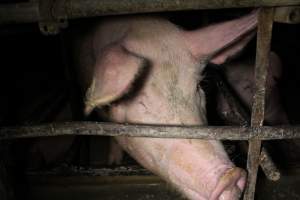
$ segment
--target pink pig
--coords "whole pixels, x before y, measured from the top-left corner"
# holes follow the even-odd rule
[[[129,17],[112,17],[102,22],[95,31],[86,36],[81,44],[80,50],[78,71],[81,78],[82,87],[86,92],[85,111],[88,115],[94,108],[108,107],[107,116],[112,121],[122,123],[145,124],[192,125],[206,125],[205,95],[197,85],[202,78],[201,73],[209,61],[218,64],[225,62],[227,58],[241,51],[254,34],[257,23],[257,13],[253,12],[248,15],[238,19],[209,26],[193,31],[185,31],[165,19],[135,16]],[[139,137],[116,137],[117,142],[133,157],[142,165],[168,182],[190,199],[195,200],[234,200],[239,198],[245,186],[246,178],[246,173],[231,162],[219,141],[212,140],[178,139],[145,138]]]

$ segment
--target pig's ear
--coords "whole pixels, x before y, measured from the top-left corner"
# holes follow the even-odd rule
[[[238,19],[233,20],[212,25],[194,31],[190,31],[184,32],[184,36],[192,54],[198,59],[207,58],[212,62],[216,64],[220,64],[224,62],[229,57],[234,55],[240,51],[247,43],[253,36],[257,25],[257,10],[249,14]]]
[[[138,75],[143,65],[144,59],[127,51],[126,49],[119,45],[116,45],[105,48],[97,58],[91,84],[87,91],[86,95],[85,106],[85,114],[88,115],[95,107],[99,107],[110,104],[112,102],[117,100],[126,94],[130,89],[134,81]]]

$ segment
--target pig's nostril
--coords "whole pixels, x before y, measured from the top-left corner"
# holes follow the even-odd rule
[[[246,178],[246,174],[242,169],[235,167],[234,168],[228,169],[225,173],[220,179],[215,189],[211,195],[209,199],[212,200],[238,200],[245,186]]]
[[[246,183],[246,173],[243,171],[241,175],[241,177],[237,182],[237,186],[242,192],[244,190]]]

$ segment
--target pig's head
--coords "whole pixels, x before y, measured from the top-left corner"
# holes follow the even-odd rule
[[[256,12],[242,18],[210,26],[194,31],[184,31],[164,19],[136,17],[122,20],[126,27],[120,27],[121,22],[111,21],[101,29],[95,34],[93,43],[96,54],[96,62],[92,81],[87,93],[86,104],[86,114],[96,107],[111,105],[111,116],[114,121],[124,122],[158,124],[206,124],[204,94],[197,84],[201,79],[201,72],[209,61],[219,65],[241,50],[250,39],[256,26]],[[108,39],[113,38],[111,42],[104,41],[101,37],[105,31],[106,26],[115,26],[121,29],[119,36],[112,36]]]
[[[205,101],[204,93],[197,86],[201,78],[201,72],[209,61],[219,65],[240,51],[253,36],[256,25],[256,13],[252,13],[239,19],[213,25],[193,31],[185,31],[180,29],[173,24],[163,19],[147,17],[133,17],[110,20],[100,26],[91,41],[95,58],[91,78],[86,97],[86,114],[90,113],[96,107],[108,106],[110,120],[121,122],[145,124],[160,124],[197,125],[206,124]],[[118,137],[118,141],[123,147],[128,152],[144,166],[163,177],[182,191],[191,199],[208,199],[215,200],[221,198],[225,200],[237,199],[245,183],[245,176],[240,169],[236,169],[227,156],[221,144],[217,141],[164,139],[154,138],[134,138]]]

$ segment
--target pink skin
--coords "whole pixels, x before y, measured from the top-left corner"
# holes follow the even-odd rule
[[[280,59],[274,52],[271,52],[269,57],[270,61],[269,70],[266,86],[266,100],[265,121],[270,125],[289,124],[288,118],[286,113],[281,105],[278,86],[276,81],[280,80],[282,71],[282,67]],[[254,93],[254,59],[247,59],[249,60],[238,61],[234,61],[226,64],[225,69],[225,75],[228,82],[234,90],[244,104],[250,109],[251,109],[252,102]],[[219,107],[222,111],[220,112],[226,112],[226,107],[223,101],[225,99],[219,98]]]
[[[108,116],[112,121],[123,123],[148,124],[206,125],[205,97],[203,92],[197,88],[197,84],[201,79],[201,72],[209,61],[217,63],[221,63],[242,49],[250,39],[256,26],[256,12],[239,19],[214,25],[190,32],[184,31],[167,21],[162,19],[149,17],[132,17],[108,20],[100,25],[95,33],[91,36],[87,36],[81,47],[80,66],[83,88],[87,89],[85,113],[90,113],[94,108],[110,104]],[[245,186],[246,175],[244,171],[234,166],[228,157],[219,141],[209,140],[173,139],[123,137],[115,137],[119,144],[142,165],[169,182],[191,200],[237,200]],[[90,52],[92,48],[96,58],[94,63],[86,52]],[[136,91],[131,97],[125,98],[127,93],[131,92]],[[135,82],[142,78],[142,82]]]

